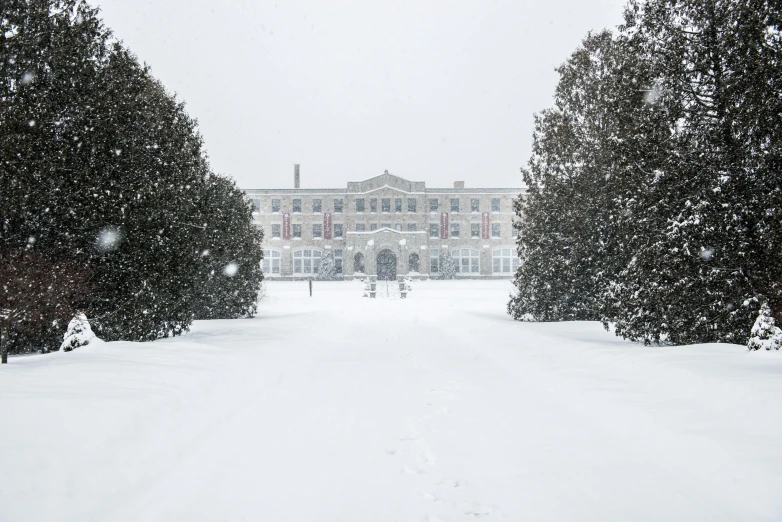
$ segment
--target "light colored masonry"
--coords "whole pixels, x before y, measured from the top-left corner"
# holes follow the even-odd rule
[[[380,279],[393,279],[400,275],[424,278],[441,276],[442,254],[448,252],[457,264],[457,277],[478,278],[509,278],[520,263],[516,255],[513,199],[523,192],[523,188],[464,188],[464,182],[454,182],[454,188],[427,188],[424,182],[407,180],[386,172],[364,181],[348,182],[346,189],[299,189],[299,166],[295,165],[294,189],[245,189],[253,205],[255,224],[264,230],[264,253],[263,270],[266,277],[285,279],[304,279],[316,276],[322,259],[329,254],[334,257],[340,277],[347,280],[375,274]]]

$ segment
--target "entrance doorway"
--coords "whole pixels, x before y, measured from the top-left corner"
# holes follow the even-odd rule
[[[418,253],[412,253],[409,255],[408,270],[409,273],[418,273],[420,270],[420,259]]]
[[[390,250],[386,249],[379,252],[377,256],[377,274],[378,280],[395,280],[397,271],[397,259],[395,254]]]

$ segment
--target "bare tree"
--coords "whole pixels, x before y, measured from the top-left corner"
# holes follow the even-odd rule
[[[2,286],[0,301],[0,363],[7,363],[12,333],[30,333],[51,330],[62,330],[77,311],[83,309],[89,298],[91,287],[88,269],[71,260],[56,260],[37,252],[22,249],[18,250],[6,250],[1,256],[3,261],[0,265],[0,279]],[[48,346],[41,346],[44,352],[50,351]]]

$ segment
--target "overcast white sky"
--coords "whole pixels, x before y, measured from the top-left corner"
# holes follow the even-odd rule
[[[574,50],[588,31],[619,25],[625,0],[391,1],[297,1],[93,0],[102,9],[102,16],[115,35],[152,68],[153,74],[186,103],[190,114],[198,120],[214,170],[233,177],[242,188],[291,188],[294,163],[301,163],[302,187],[331,188],[389,171],[407,179],[426,181],[428,187],[449,187],[456,180],[464,180],[467,187],[520,187],[520,168],[529,158],[534,113],[550,106],[557,77],[554,70]]]

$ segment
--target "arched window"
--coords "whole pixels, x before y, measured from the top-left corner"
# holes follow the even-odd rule
[[[312,249],[302,249],[294,252],[293,257],[294,262],[293,267],[293,271],[294,275],[306,275],[317,274],[322,257],[322,253],[320,250]]]
[[[409,256],[408,271],[414,273],[418,273],[420,270],[420,259],[418,253],[411,253]]]
[[[280,276],[281,253],[280,251],[268,249],[263,249],[262,271],[265,276]]]
[[[365,272],[365,268],[364,255],[360,252],[355,254],[354,259],[354,272],[363,274]]]
[[[492,266],[494,274],[509,274],[514,273],[520,264],[520,261],[516,254],[515,249],[511,248],[493,249],[492,256]]]
[[[462,249],[451,250],[451,256],[457,264],[457,273],[465,274],[472,273],[480,273],[480,255],[477,249],[462,248]]]

